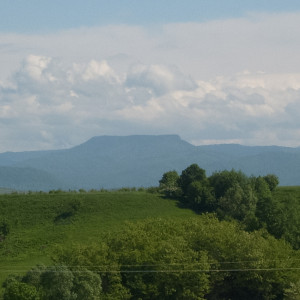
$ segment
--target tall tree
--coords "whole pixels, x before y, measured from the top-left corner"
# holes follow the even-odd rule
[[[174,171],[169,171],[163,174],[163,175],[160,181],[159,182],[159,186],[163,193],[168,197],[176,197],[180,195],[180,189],[178,181],[179,181],[179,176],[177,172],[178,171],[172,170]]]
[[[184,195],[186,195],[190,184],[195,181],[202,182],[206,180],[206,174],[205,170],[201,168],[196,164],[192,164],[184,170],[182,172],[179,179],[179,186],[180,186],[182,190]]]

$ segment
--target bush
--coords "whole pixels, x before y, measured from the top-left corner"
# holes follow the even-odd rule
[[[10,228],[9,224],[5,221],[1,221],[0,224],[0,241],[3,241],[9,233],[10,232]]]

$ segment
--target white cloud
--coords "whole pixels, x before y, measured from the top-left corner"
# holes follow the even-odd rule
[[[146,66],[142,65],[138,65],[132,68],[127,76],[126,83],[127,86],[137,88],[135,87],[140,87],[149,89],[155,95],[162,95],[168,92],[175,90],[190,90],[195,88],[196,86],[195,82],[191,78],[187,78],[182,74],[175,68],[167,67],[163,65],[152,65]]]
[[[298,72],[300,65],[300,12],[295,13],[273,14],[254,14],[241,18],[200,23],[183,23],[167,24],[160,27],[150,28],[124,25],[74,29],[58,32],[54,34],[32,35],[0,34],[0,63],[2,67],[0,71],[0,79],[5,79],[9,71],[16,70],[19,63],[25,56],[35,53],[41,56],[61,58],[65,63],[84,62],[93,60],[100,61],[104,59],[110,63],[110,59],[118,57],[118,64],[121,65],[121,55],[123,55],[123,63],[133,61],[148,65],[175,65],[185,74],[190,74],[193,78],[207,80],[219,75],[224,75],[228,76],[247,69],[251,72],[263,71],[267,73],[293,73]]]
[[[4,142],[1,150],[19,150],[63,147],[81,142],[94,135],[109,134],[143,134],[178,133],[185,139],[203,144],[212,141],[216,143],[239,141],[244,144],[271,144],[298,145],[299,136],[297,111],[300,111],[300,86],[298,82],[300,74],[275,74],[243,72],[229,77],[220,77],[207,81],[196,81],[182,74],[178,69],[163,65],[135,65],[122,77],[105,61],[92,61],[85,63],[72,63],[68,69],[59,60],[47,57],[30,56],[26,59],[10,83],[8,87],[0,87],[0,123],[7,129],[0,132],[0,137]],[[15,139],[19,139],[19,143],[15,144]],[[22,140],[22,148],[18,149]]]
[[[47,68],[49,64],[51,61],[51,59],[47,57],[43,57],[34,55],[29,55],[31,56],[28,56],[24,63],[23,69],[26,74],[33,79],[39,81],[45,80],[54,81],[55,77],[52,76],[51,73],[45,74],[43,73]]]
[[[179,133],[183,139],[200,143],[237,141],[244,144],[262,144],[299,145],[300,79],[300,13],[293,14],[251,15],[244,18],[200,23],[168,24],[155,29],[127,26],[112,26],[76,29],[49,35],[26,35],[0,34],[0,108],[1,140],[0,151],[57,148],[74,145],[95,135],[108,134],[148,134]]]
[[[105,60],[99,62],[95,60],[91,60],[87,65],[85,64],[74,64],[73,67],[73,71],[76,75],[81,77],[83,81],[97,80],[97,79],[101,78],[107,80],[111,82],[119,80],[117,76],[113,70],[108,64]]]

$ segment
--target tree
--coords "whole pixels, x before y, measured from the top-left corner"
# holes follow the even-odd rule
[[[21,282],[15,278],[9,278],[4,282],[3,286],[5,289],[5,291],[3,295],[3,300],[38,300],[40,299],[37,291],[35,287],[31,285]]]
[[[247,185],[242,188],[238,183],[235,183],[226,191],[225,195],[220,198],[218,202],[218,207],[219,211],[223,217],[228,216],[238,220],[242,221],[249,215],[253,215],[255,214],[257,199],[250,185]]]
[[[285,296],[284,299],[287,300],[300,300],[300,279],[299,281],[295,283],[291,283],[289,287],[289,288],[286,289],[284,295]]]
[[[190,207],[199,212],[209,212],[213,211],[215,204],[215,197],[213,196],[212,189],[205,183],[207,182],[193,181],[188,187],[186,198],[189,206]]]
[[[76,294],[72,291],[73,285],[74,276],[72,272],[67,267],[62,265],[63,266],[58,266],[48,267],[41,275],[41,284],[43,292],[43,298],[48,300],[54,299],[69,300],[76,299]]]
[[[23,277],[8,279],[4,285],[5,291],[4,295],[6,300],[17,299],[21,299],[36,300],[41,299],[45,300],[49,299],[66,300],[78,299],[87,300],[97,300],[102,298],[102,283],[99,275],[83,267],[69,268],[62,264],[48,267],[42,266],[37,266],[26,273]]]
[[[114,253],[122,273],[122,281],[129,290],[133,299],[203,299],[209,288],[209,277],[207,273],[190,271],[200,267],[207,270],[210,268],[207,255],[205,251],[194,251],[187,242],[183,228],[176,223],[162,220],[148,220],[134,224],[129,222],[121,234],[111,236],[107,242],[111,252]]]
[[[180,193],[180,188],[178,184],[179,177],[178,173],[174,170],[173,171],[169,171],[163,174],[163,175],[160,181],[159,182],[159,186],[160,188],[164,193],[167,197],[175,197],[179,195]]]
[[[233,169],[230,171],[226,170],[212,174],[208,179],[209,182],[214,192],[216,199],[215,209],[219,217],[224,218],[230,217],[242,221],[247,224],[248,228],[257,229],[257,221],[255,215],[257,199],[252,182],[252,178],[250,178],[240,171],[236,171]]]
[[[274,210],[276,205],[277,205],[274,201],[268,184],[264,179],[263,177],[257,177],[254,181],[255,190],[258,200],[257,202],[256,215],[261,223],[261,227],[266,227],[266,224],[270,224],[272,221],[273,216],[274,218]]]
[[[281,240],[277,240],[265,232],[259,231],[249,233],[243,230],[238,222],[230,221],[220,221],[210,214],[205,214],[178,224],[177,227],[183,226],[186,238],[189,242],[190,247],[195,250],[207,252],[211,264],[211,268],[217,272],[210,272],[210,280],[211,290],[204,298],[209,300],[220,299],[230,299],[234,300],[245,299],[282,299],[284,291],[292,283],[299,281],[299,270],[288,271],[299,260],[299,254],[293,251],[290,245]],[[278,269],[283,271],[271,271]],[[217,270],[223,270],[219,273]],[[270,270],[265,272],[262,270]]]
[[[182,220],[178,219],[149,219],[133,223],[127,223],[120,232],[116,232],[106,237],[106,247],[101,243],[81,249],[69,251],[61,256],[62,261],[69,259],[68,265],[85,265],[98,266],[95,270],[102,274],[104,299],[159,299],[230,299],[234,300],[245,299],[282,299],[285,291],[291,287],[299,280],[299,270],[291,271],[300,257],[288,244],[281,240],[277,240],[264,231],[245,232],[237,221],[220,221],[214,216],[210,214],[203,215]],[[121,292],[127,291],[126,296],[116,296],[116,286]]]
[[[76,249],[61,256],[58,260],[66,261],[68,258],[68,264],[76,265],[81,264],[95,266],[97,271],[101,273],[104,299],[171,299],[204,299],[204,295],[209,291],[209,273],[203,272],[197,272],[198,269],[209,270],[210,266],[208,262],[208,258],[205,251],[194,251],[186,241],[184,228],[176,222],[160,219],[162,220],[147,220],[136,223],[126,223],[121,231],[107,236],[106,240],[107,250],[103,244],[89,246],[84,249]]]
[[[168,300],[179,299],[206,299],[210,300],[221,299],[243,300],[262,299],[283,299],[285,294],[290,299],[299,292],[299,270],[293,270],[299,260],[299,253],[283,240],[277,240],[265,231],[245,232],[237,221],[221,221],[211,214],[203,214],[186,219],[149,219],[125,224],[121,230],[107,235],[104,241],[97,241],[92,245],[80,246],[64,249],[57,254],[54,267],[40,267],[22,277],[7,280],[4,290],[5,295],[18,295],[20,298],[5,298],[5,300],[14,299],[24,299],[35,300],[39,298],[21,298],[19,291],[28,291],[35,296],[37,290],[41,299],[141,299],[164,299]],[[86,266],[72,269],[65,266]],[[102,290],[100,295],[99,285]]]
[[[276,175],[272,174],[269,174],[263,177],[263,178],[267,183],[271,192],[273,192],[278,185],[279,183],[279,179]]]
[[[239,186],[242,188],[247,185],[249,184],[249,179],[245,174],[240,171],[237,171],[233,169],[231,171],[225,170],[220,172],[216,172],[211,175],[208,179],[211,186],[214,190],[216,198],[218,199],[225,196],[227,190],[235,186]]]
[[[74,282],[73,290],[77,297],[76,299],[87,300],[96,300],[101,299],[102,287],[102,283],[101,279],[99,275],[91,271],[86,268],[75,268],[77,269],[72,269],[72,271],[74,275],[74,279],[73,284]]]
[[[266,228],[268,232],[277,238],[284,238],[288,242],[296,249],[300,249],[300,205],[299,201],[295,195],[295,193],[290,193],[284,191],[277,193],[266,192],[261,195],[258,202],[257,207],[256,214],[260,222],[260,225]],[[264,183],[260,178],[261,184],[261,190]]]
[[[184,195],[186,195],[188,190],[189,185],[193,182],[196,181],[202,182],[206,180],[206,174],[205,170],[201,168],[196,164],[192,164],[184,170],[182,172],[179,179],[179,186],[180,186],[182,190]]]
[[[1,221],[0,224],[0,241],[3,241],[6,237],[9,234],[10,230],[9,224],[5,221]]]

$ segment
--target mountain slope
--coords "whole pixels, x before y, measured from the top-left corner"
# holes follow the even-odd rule
[[[206,170],[208,175],[215,171],[234,168],[242,171],[249,175],[264,175],[272,172],[279,176],[281,185],[300,185],[300,148],[292,148],[272,146],[266,147],[250,147],[238,145],[222,145],[194,146],[182,140],[176,135],[162,135],[160,136],[105,136],[95,137],[80,145],[67,150],[25,152],[15,153],[0,153],[0,166],[12,167],[17,168],[21,173],[27,170],[26,180],[21,181],[24,176],[18,175],[17,180],[10,176],[12,183],[8,178],[0,180],[0,186],[12,188],[18,188],[18,184],[24,188],[33,189],[33,183],[37,190],[59,188],[67,189],[118,188],[128,186],[132,187],[149,186],[157,185],[159,180],[164,172],[175,169],[179,173],[192,163],[196,163]],[[31,173],[27,172],[30,167]]]
[[[47,190],[63,188],[65,185],[61,182],[53,175],[45,171],[36,169],[29,167],[21,168],[23,167],[0,166],[0,187],[22,191],[31,190]]]

